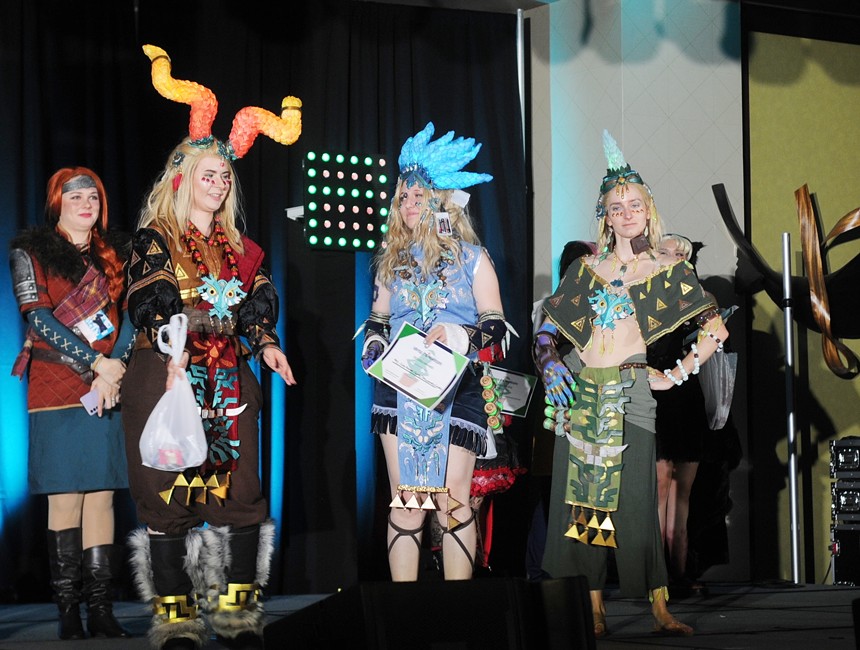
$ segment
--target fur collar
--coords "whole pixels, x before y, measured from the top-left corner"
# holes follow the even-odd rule
[[[23,249],[36,257],[47,275],[56,275],[77,284],[85,273],[86,267],[83,259],[75,246],[50,227],[41,227],[22,232],[12,240],[9,247]],[[107,244],[114,249],[122,262],[126,260],[130,251],[130,238],[127,233],[109,232],[103,237]]]

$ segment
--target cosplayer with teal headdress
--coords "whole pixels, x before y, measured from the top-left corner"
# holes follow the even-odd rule
[[[598,229],[597,254],[583,256],[571,264],[554,295],[544,303],[545,321],[534,338],[534,359],[547,391],[546,427],[556,433],[548,533],[543,569],[555,578],[582,574],[589,580],[596,637],[607,633],[602,593],[606,578],[607,547],[613,547],[623,596],[649,595],[657,631],[674,634],[692,634],[692,629],[674,619],[667,609],[667,577],[658,522],[654,442],[655,402],[650,391],[670,389],[685,382],[717,350],[728,334],[711,299],[705,294],[690,263],[655,251],[663,230],[650,188],[625,160],[614,139],[604,131],[604,146],[608,168],[602,181],[596,212]],[[675,368],[661,371],[646,367],[645,346],[691,320],[700,326],[697,342]],[[573,350],[562,359],[557,349],[562,338],[573,344]]]
[[[466,209],[469,196],[461,189],[493,179],[489,174],[466,172],[461,169],[476,157],[482,147],[471,138],[455,137],[451,131],[433,142],[434,124],[430,124],[404,143],[398,160],[400,171],[392,203],[385,243],[375,261],[376,277],[371,315],[363,326],[366,333],[362,357],[363,368],[368,369],[386,349],[389,339],[405,322],[425,332],[428,345],[438,341],[471,361],[460,382],[435,409],[427,408],[381,382],[376,382],[371,427],[380,436],[386,456],[392,496],[388,536],[389,563],[394,581],[416,580],[425,512],[434,511],[443,529],[443,551],[445,579],[471,578],[475,554],[476,524],[468,499],[476,455],[485,455],[501,425],[500,414],[495,412],[497,399],[487,364],[504,356],[509,339],[495,269],[487,252],[479,243]]]

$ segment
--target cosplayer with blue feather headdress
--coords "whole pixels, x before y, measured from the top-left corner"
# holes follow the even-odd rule
[[[376,274],[372,312],[363,327],[366,333],[361,364],[375,378],[381,377],[376,363],[390,341],[407,324],[425,333],[427,350],[437,355],[436,341],[470,361],[457,386],[433,409],[411,399],[404,386],[376,381],[372,414],[372,430],[380,436],[392,484],[387,548],[393,581],[417,580],[418,556],[425,514],[433,510],[441,527],[445,579],[470,579],[475,557],[477,524],[469,503],[476,458],[494,454],[494,433],[501,433],[502,419],[489,363],[504,356],[509,338],[497,278],[489,255],[479,242],[466,209],[468,195],[461,189],[492,180],[490,174],[462,171],[478,154],[482,146],[472,138],[455,137],[453,130],[433,142],[434,124],[430,124],[404,142],[398,159],[400,172],[393,197],[386,238],[375,262]]]

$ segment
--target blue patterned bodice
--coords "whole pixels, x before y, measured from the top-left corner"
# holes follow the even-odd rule
[[[413,245],[411,252],[418,266],[410,266],[409,270],[396,274],[391,287],[391,332],[396,333],[404,321],[426,332],[438,323],[475,324],[478,317],[476,304],[472,290],[474,278],[481,257],[482,247],[461,241],[460,265],[445,261],[432,270],[428,278],[424,278],[420,270],[422,258],[420,250]]]

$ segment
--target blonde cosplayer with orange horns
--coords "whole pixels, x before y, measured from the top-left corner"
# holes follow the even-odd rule
[[[259,592],[267,583],[275,533],[258,477],[258,416],[263,405],[260,387],[247,359],[252,356],[290,385],[296,382],[275,330],[278,317],[278,296],[262,263],[264,254],[260,246],[241,232],[242,204],[233,162],[246,154],[260,132],[287,146],[301,135],[301,102],[292,96],[284,99],[281,118],[259,107],[247,107],[237,113],[229,139],[221,142],[210,131],[218,108],[214,93],[199,84],[172,78],[170,58],[159,48],[147,45],[143,49],[152,62],[152,84],[163,97],[191,105],[190,133],[173,150],[145,202],[132,243],[128,298],[129,315],[139,334],[126,377],[136,389],[123,401],[130,485],[140,521],[147,526],[131,534],[132,562],[139,591],[154,607],[148,638],[155,649],[200,648],[210,638],[205,619],[226,647],[262,647],[264,611]],[[208,448],[203,464],[178,471],[164,471],[142,457],[139,441],[152,409],[174,382],[189,380],[199,409]],[[187,318],[187,338],[178,363],[158,351],[158,330],[179,313]]]
[[[658,521],[655,464],[655,402],[651,390],[669,390],[684,383],[718,350],[729,335],[712,300],[703,290],[690,263],[655,251],[664,231],[650,189],[625,160],[615,141],[604,131],[604,147],[609,168],[601,184],[597,206],[598,254],[584,256],[570,265],[555,294],[544,303],[545,321],[534,339],[534,359],[546,389],[547,401],[545,427],[556,434],[549,520],[543,567],[552,577],[583,575],[589,580],[596,638],[607,634],[603,590],[606,579],[607,548],[614,548],[622,595],[629,597],[649,595],[656,632],[686,636],[694,632],[668,612],[667,576]],[[697,344],[672,368],[662,370],[646,367],[646,346],[691,319],[700,326]],[[562,359],[557,349],[562,338],[573,343],[573,350]]]

